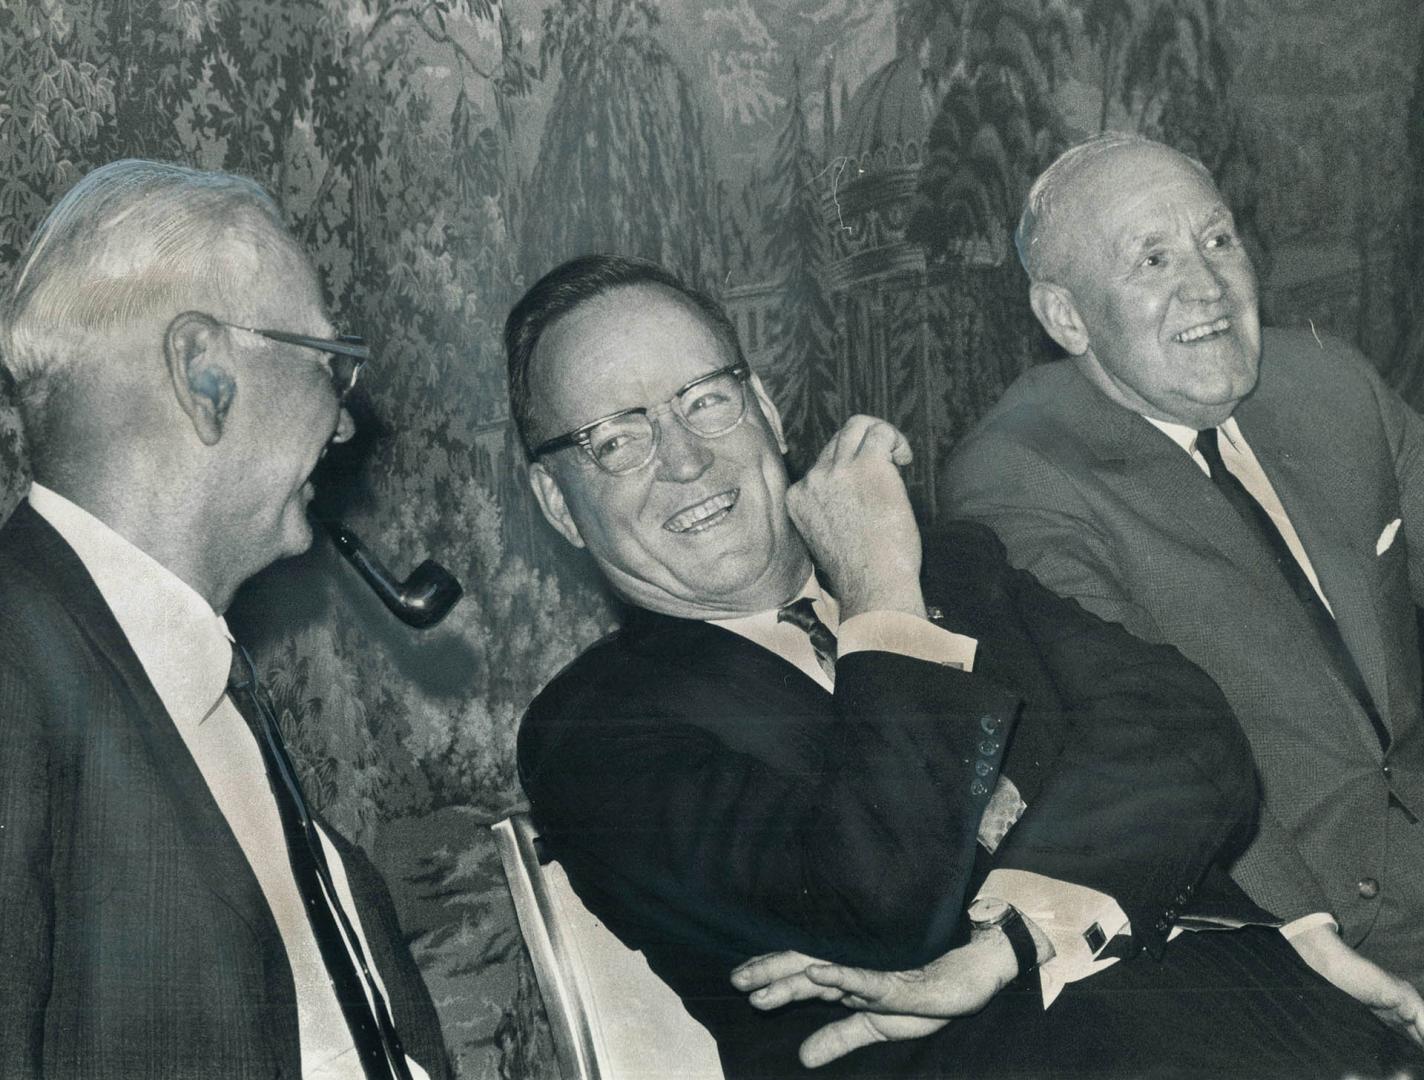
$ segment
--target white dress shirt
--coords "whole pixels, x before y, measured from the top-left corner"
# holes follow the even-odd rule
[[[1235,418],[1230,417],[1217,427],[1223,438],[1217,441],[1224,465],[1267,513],[1281,534],[1289,550],[1326,608],[1333,617],[1333,611],[1302,543],[1267,475],[1240,430]],[[1188,426],[1143,417],[1174,441],[1207,476],[1211,475],[1210,467],[1197,448],[1198,432]],[[1281,927],[1281,933],[1289,939],[1293,939],[1308,930],[1321,925],[1339,926],[1331,914],[1319,912],[1303,916]]]
[[[1129,929],[1129,920],[1111,895],[1027,871],[994,869],[987,876],[977,896],[1006,900],[1034,922],[1054,946],[1054,956],[1038,969],[1044,1004],[1047,1008],[1067,984],[1115,964],[1116,960],[1095,961],[1097,951],[1091,948],[1083,933],[1097,922],[1106,940]],[[815,613],[837,637],[838,657],[861,651],[885,651],[972,672],[978,640],[941,628],[926,619],[896,611],[867,611],[840,623],[838,602],[821,589],[813,573],[796,598],[811,597]],[[739,634],[788,661],[828,691],[834,692],[833,678],[820,666],[807,634],[790,623],[777,621],[778,608],[712,623]],[[985,814],[985,822],[995,816],[996,805],[1017,804],[1009,814],[1009,827],[1025,807],[1010,778],[1001,775]],[[1004,832],[988,836],[981,824],[980,841],[992,854]]]
[[[283,830],[256,740],[226,692],[233,654],[231,637],[224,619],[189,585],[99,520],[61,495],[36,483],[28,494],[31,505],[73,547],[114,616],[184,742],[253,871],[276,923],[294,979],[303,1078],[310,1080],[363,1080],[364,1074],[291,871]],[[338,898],[366,955],[370,955],[340,856],[317,826]],[[408,1059],[413,1078],[427,1080],[423,1069]]]

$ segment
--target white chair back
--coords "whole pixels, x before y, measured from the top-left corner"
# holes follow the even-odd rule
[[[543,998],[564,1080],[724,1080],[715,1044],[708,1031],[688,1014],[676,994],[652,972],[642,954],[628,948],[581,904],[559,863],[542,858],[536,829],[526,814],[518,813],[492,826],[522,933]]]

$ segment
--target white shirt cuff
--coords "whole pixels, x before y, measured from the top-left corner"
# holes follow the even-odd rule
[[[1288,940],[1293,940],[1300,935],[1309,930],[1322,925],[1329,925],[1338,932],[1338,923],[1333,916],[1326,912],[1317,912],[1300,917],[1280,927],[1281,934]]]
[[[1054,947],[1055,955],[1038,969],[1044,1009],[1049,1007],[1068,983],[1086,978],[1119,962],[1116,957],[1098,961],[1096,956],[1116,934],[1130,932],[1129,920],[1113,897],[1092,889],[1027,871],[996,868],[988,874],[977,896],[1004,899],[1035,924]],[[1096,924],[1101,933],[1091,934],[1098,947],[1093,947],[1085,935]]]
[[[971,671],[978,643],[976,639],[946,630],[923,618],[899,611],[869,611],[854,616],[841,623],[837,635],[837,656],[841,657],[860,651],[884,651]]]

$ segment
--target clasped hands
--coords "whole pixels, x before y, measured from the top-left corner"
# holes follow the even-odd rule
[[[856,1011],[816,1031],[801,1044],[799,1057],[803,1065],[813,1069],[873,1043],[919,1038],[939,1030],[953,1017],[969,1015],[981,1010],[997,992],[1018,974],[1012,947],[1001,930],[976,931],[970,942],[917,969],[888,972],[822,962],[798,952],[787,951],[758,956],[733,969],[731,981],[758,1010],[772,1010],[796,1001],[821,1000],[840,1003]]]

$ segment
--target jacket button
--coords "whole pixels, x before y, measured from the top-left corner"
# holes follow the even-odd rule
[[[988,788],[982,779],[976,779],[971,782],[969,789],[972,795],[976,797],[980,797],[988,793]]]
[[[1001,722],[999,718],[989,714],[985,714],[980,717],[979,722],[982,729],[986,734],[994,734],[998,729]]]
[[[1392,774],[1391,766],[1386,762],[1382,767],[1382,771],[1383,775],[1387,778],[1391,776]]]
[[[1000,744],[997,740],[985,739],[978,746],[978,752],[985,757],[992,757],[1000,748]]]
[[[1363,898],[1368,900],[1377,897],[1379,890],[1379,884],[1377,880],[1371,877],[1364,877],[1358,883],[1358,894]]]

